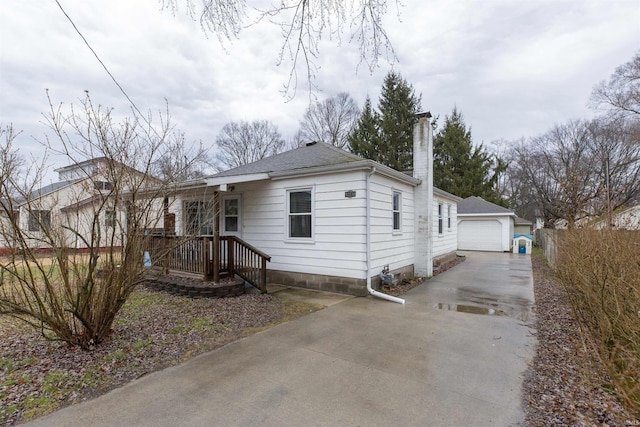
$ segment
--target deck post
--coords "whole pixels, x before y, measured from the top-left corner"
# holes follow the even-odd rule
[[[213,281],[217,284],[220,280],[220,225],[219,221],[220,205],[220,192],[215,191],[214,196],[214,202],[213,223],[214,227],[213,244]]]
[[[233,280],[235,273],[235,241],[232,236],[227,239],[227,268],[230,276]]]
[[[209,240],[207,237],[203,237],[202,240],[202,251],[203,273],[203,280],[207,280],[209,277]]]
[[[267,292],[266,285],[267,278],[266,277],[266,267],[267,259],[263,257],[261,257],[262,262],[260,274],[260,289],[263,294]]]

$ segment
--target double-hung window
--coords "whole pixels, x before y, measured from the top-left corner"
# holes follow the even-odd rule
[[[451,229],[451,205],[447,205],[447,225],[449,232]]]
[[[223,219],[222,223],[223,229],[223,233],[226,235],[233,234],[231,235],[239,234],[240,228],[240,212],[241,208],[240,203],[240,196],[229,196],[223,198],[223,204],[222,215]]]
[[[394,191],[392,197],[393,232],[401,231],[401,192]]]
[[[443,207],[442,203],[439,203],[438,206],[438,232],[439,234],[443,234]]]
[[[292,239],[310,239],[313,237],[312,228],[313,221],[312,202],[312,188],[305,189],[287,190],[287,203],[288,207],[287,211],[288,233],[288,237]]]
[[[32,232],[45,231],[50,230],[51,224],[51,211],[47,210],[33,210],[29,212],[28,223],[28,231]]]

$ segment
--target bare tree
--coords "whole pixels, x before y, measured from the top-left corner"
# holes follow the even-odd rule
[[[581,121],[572,121],[563,125],[557,125],[544,134],[531,139],[528,144],[517,147],[514,156],[518,161],[520,177],[536,194],[539,205],[539,212],[543,214],[548,225],[552,224],[558,219],[566,219],[569,227],[573,228],[576,221],[590,214],[589,208],[598,194],[594,193],[598,187],[596,172],[596,162],[589,148],[586,124]]]
[[[111,332],[114,318],[133,291],[151,273],[143,267],[143,251],[149,237],[142,231],[162,225],[162,202],[168,188],[150,175],[154,162],[166,155],[170,145],[165,144],[171,128],[167,115],[155,127],[151,122],[151,117],[127,119],[117,123],[111,111],[94,106],[87,93],[79,108],[72,106],[70,112],[61,104],[55,107],[50,100],[50,112],[44,116],[52,130],[53,138],[44,140],[45,149],[65,155],[70,164],[61,182],[46,186],[42,185],[44,163],[26,167],[13,144],[16,135],[9,126],[1,130],[0,157],[4,160],[0,169],[0,234],[5,245],[0,263],[0,314],[11,315],[32,325],[48,338],[63,341],[87,349],[102,342]]]
[[[281,152],[285,146],[285,141],[282,137],[277,127],[269,121],[263,120],[249,123],[244,121],[227,123],[223,128],[220,135],[216,138],[216,143],[218,147],[216,158],[223,168],[232,168],[256,161]]]
[[[511,205],[520,212],[525,211],[532,212],[543,217],[546,225],[551,226],[558,220],[566,220],[568,227],[573,228],[582,218],[608,216],[615,210],[640,197],[640,143],[638,139],[638,123],[632,119],[619,117],[613,119],[605,117],[589,121],[572,121],[562,125],[557,125],[543,135],[513,145],[509,153],[510,165],[508,174]]]
[[[629,116],[630,115],[640,119],[640,51],[638,51],[630,61],[618,67],[608,81],[603,81],[594,87],[591,97],[591,101],[594,107],[599,108],[603,108],[615,115]]]
[[[348,144],[348,138],[359,118],[360,114],[357,104],[348,93],[342,92],[335,96],[327,99],[321,102],[315,102],[310,105],[305,113],[300,125],[301,134],[302,138],[308,141],[315,141],[327,143],[342,149],[346,148]]]
[[[193,19],[198,19],[204,32],[214,34],[221,42],[237,37],[243,28],[257,22],[267,21],[275,25],[280,31],[284,40],[278,55],[278,66],[286,62],[291,62],[291,69],[284,91],[286,96],[293,97],[298,83],[298,67],[302,61],[305,72],[306,81],[312,86],[318,69],[314,61],[320,55],[320,40],[335,40],[339,46],[346,37],[350,43],[357,44],[361,55],[360,63],[364,62],[371,72],[378,66],[380,56],[385,58],[390,62],[396,61],[395,53],[383,25],[383,19],[387,12],[388,0],[353,0],[345,1],[323,0],[318,1],[304,0],[283,0],[272,4],[263,9],[263,3],[257,1],[249,2],[240,0],[161,0],[162,8],[176,12],[181,4],[185,4],[187,12]],[[395,4],[399,15],[400,1],[396,0]]]
[[[173,132],[167,139],[165,149],[165,155],[155,160],[152,166],[152,173],[164,182],[178,182],[205,176],[212,167],[212,161],[209,155],[209,148],[205,148],[201,142],[196,145],[187,145],[184,134],[182,133]]]
[[[612,212],[638,198],[640,193],[640,122],[627,117],[619,116],[615,118],[604,117],[592,120],[588,125],[589,139],[589,147],[598,163],[598,166],[594,172],[598,175],[599,186],[596,192],[599,197],[593,208],[597,215],[606,215],[610,226]]]
[[[311,141],[306,138],[302,130],[300,129],[299,128],[289,140],[287,144],[288,149],[293,149],[301,147],[305,144]]]

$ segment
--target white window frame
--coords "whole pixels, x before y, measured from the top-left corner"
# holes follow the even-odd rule
[[[394,234],[400,234],[402,231],[402,192],[397,190],[393,190],[392,193],[391,207],[392,215],[392,230]],[[397,195],[397,210],[394,205],[396,200]],[[396,214],[398,219],[397,224],[397,228],[396,225]]]
[[[115,228],[115,227],[117,223],[117,215],[115,210],[111,209],[112,210],[105,210],[104,213],[104,224],[105,228]]]
[[[196,199],[192,200],[187,200],[183,201],[184,235],[191,235],[192,232],[194,236],[212,236],[214,231],[214,226],[213,222],[214,218],[213,212],[214,208],[214,204],[212,200],[205,200]],[[191,224],[189,220],[189,204],[199,204],[198,213],[198,219],[197,230],[191,230]],[[210,228],[211,232],[210,234],[201,232],[205,223],[208,228]],[[209,225],[208,223],[210,219],[211,223]]]
[[[443,204],[439,202],[438,205],[438,234],[441,235],[443,234],[444,225],[443,222]]]
[[[27,230],[30,232],[46,232],[51,230],[51,210],[40,209],[38,210],[32,210],[28,211],[29,215],[28,216]]]
[[[222,197],[221,216],[221,234],[229,236],[230,235],[234,236],[241,237],[242,231],[242,198],[240,194],[236,194],[232,195],[226,195]],[[226,225],[226,218],[235,216],[233,215],[227,215],[226,210],[226,202],[230,200],[238,200],[238,211],[236,216],[237,218],[237,230],[233,231],[227,230]]]
[[[447,204],[447,225],[448,231],[451,231],[452,218],[451,217],[451,204]]]
[[[285,240],[291,242],[297,242],[310,243],[314,242],[315,236],[315,186],[310,186],[308,187],[303,187],[289,188],[285,190],[285,219],[284,217],[285,225]],[[298,192],[310,192],[311,202],[311,213],[290,213],[290,194]],[[310,237],[291,237],[290,217],[293,215],[310,215]]]

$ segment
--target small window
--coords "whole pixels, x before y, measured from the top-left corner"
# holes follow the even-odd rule
[[[116,212],[113,210],[109,210],[105,211],[105,227],[110,228],[114,228],[116,224]]]
[[[392,200],[393,220],[393,231],[401,231],[401,192],[393,192]]]
[[[297,190],[288,192],[288,234],[289,238],[312,238],[312,192],[310,188],[306,190]]]
[[[438,233],[441,234],[443,233],[443,206],[440,202],[438,205]]]
[[[240,199],[240,198],[236,196],[235,197],[231,197],[223,199],[223,231],[227,233],[237,233],[239,230]]]
[[[32,232],[45,231],[50,230],[51,224],[51,215],[49,210],[34,210],[29,212],[28,225],[28,231]]]
[[[112,189],[112,185],[110,182],[102,181],[97,181],[95,182],[94,183],[95,189],[103,191],[109,191]]]
[[[448,205],[447,216],[447,224],[448,230],[451,230],[451,205]]]

